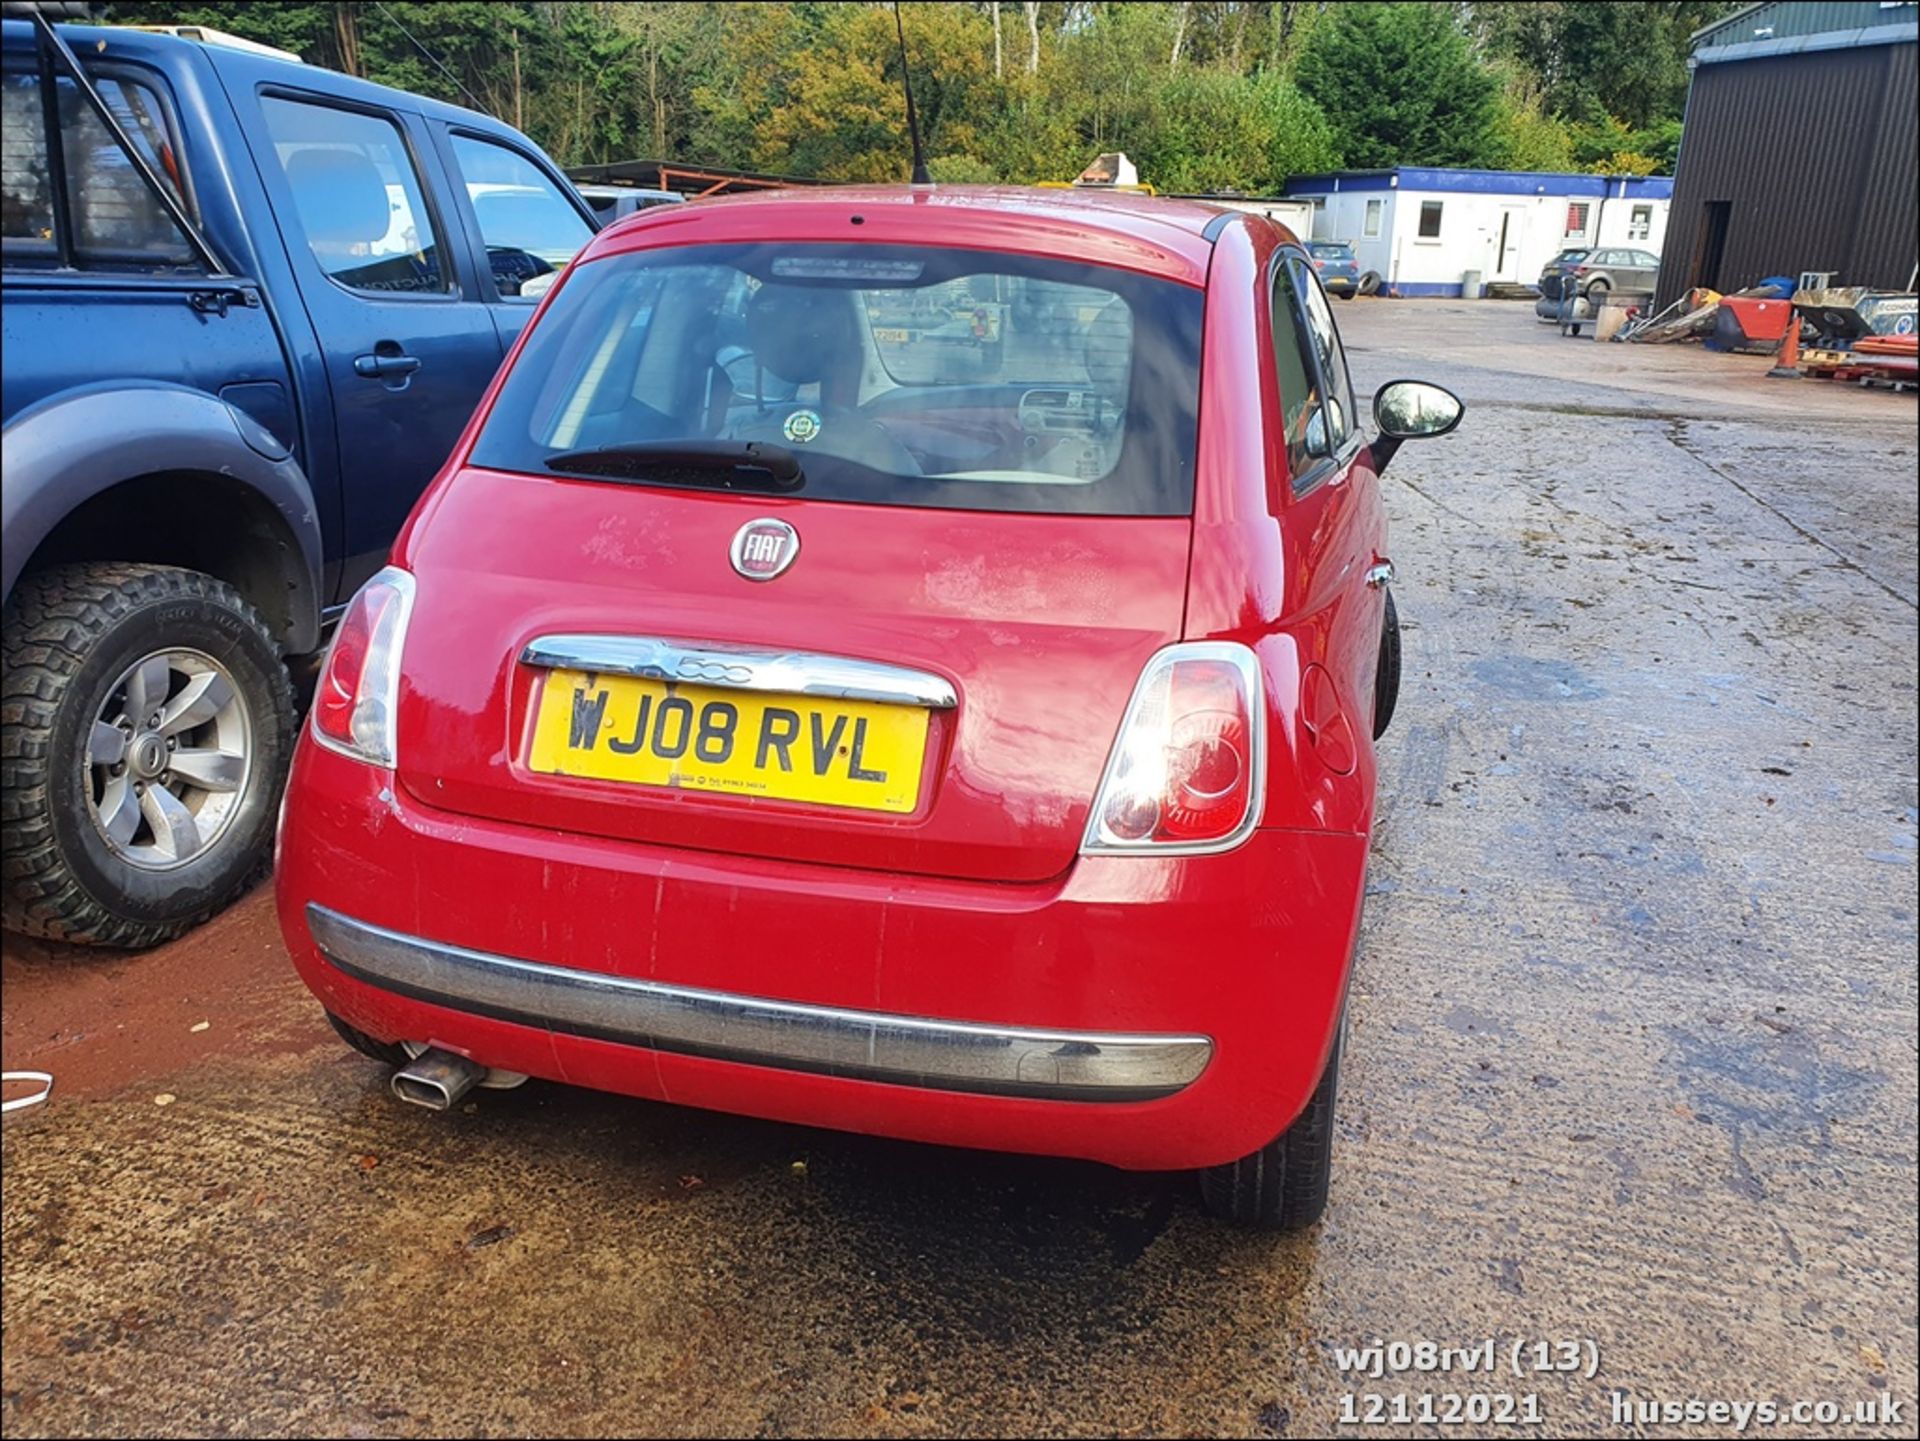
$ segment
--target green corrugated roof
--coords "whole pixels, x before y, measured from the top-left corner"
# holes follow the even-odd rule
[[[1840,33],[1914,22],[1920,7],[1915,0],[1882,3],[1878,0],[1774,0],[1749,6],[1694,33],[1692,40],[1695,51],[1764,40],[1784,40],[1795,37]]]

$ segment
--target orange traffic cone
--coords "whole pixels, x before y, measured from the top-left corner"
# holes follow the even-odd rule
[[[1801,378],[1801,373],[1798,367],[1798,357],[1800,334],[1802,322],[1796,310],[1791,312],[1776,363],[1767,373],[1771,378]]]

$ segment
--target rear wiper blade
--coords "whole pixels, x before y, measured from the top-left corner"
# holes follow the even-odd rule
[[[759,441],[679,440],[625,443],[559,453],[545,458],[549,470],[660,483],[784,493],[800,490],[806,482],[798,455],[784,447]]]

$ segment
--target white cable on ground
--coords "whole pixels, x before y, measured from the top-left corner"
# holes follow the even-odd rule
[[[44,1103],[49,1098],[54,1082],[53,1075],[43,1071],[7,1071],[0,1074],[0,1084],[8,1085],[31,1082],[40,1083],[41,1089],[35,1094],[7,1100],[0,1104],[0,1114],[10,1113]]]

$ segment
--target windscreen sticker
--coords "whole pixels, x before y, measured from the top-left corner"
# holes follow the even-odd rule
[[[802,409],[792,412],[786,419],[783,426],[783,434],[790,443],[803,444],[810,442],[817,437],[821,428],[821,418],[817,412],[810,409]]]

